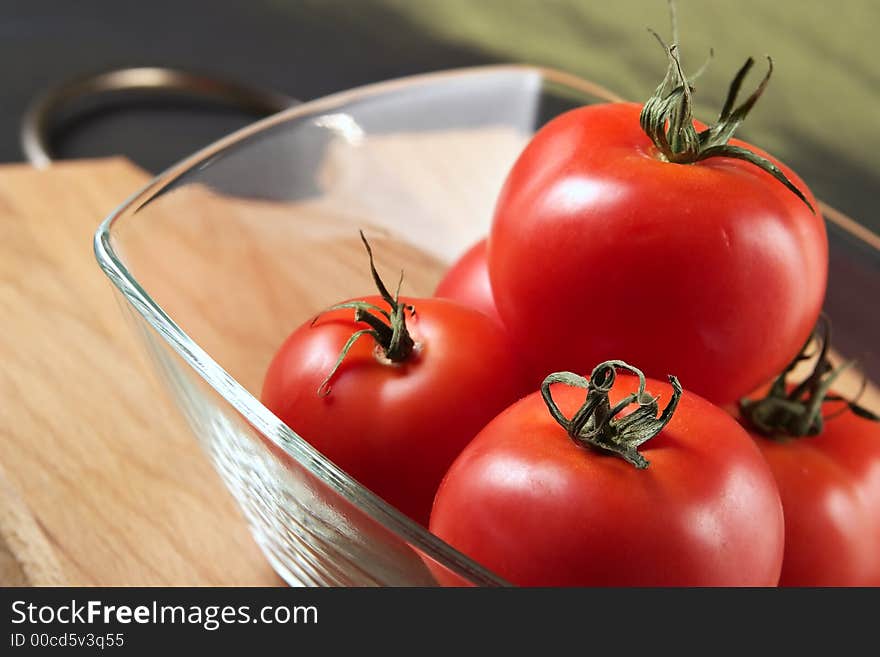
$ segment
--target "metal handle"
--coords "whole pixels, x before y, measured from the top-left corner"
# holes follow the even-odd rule
[[[50,89],[34,100],[28,108],[22,120],[20,132],[21,147],[28,162],[37,167],[46,167],[54,158],[49,134],[55,115],[74,101],[89,96],[101,96],[134,91],[141,92],[174,93],[198,97],[239,108],[244,111],[265,115],[273,114],[300,102],[284,94],[233,81],[214,78],[174,69],[157,67],[140,67],[115,70],[99,74],[72,79]]]

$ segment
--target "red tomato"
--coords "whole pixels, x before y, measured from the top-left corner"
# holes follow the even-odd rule
[[[880,430],[875,422],[847,413],[827,423],[825,430],[819,436],[780,442],[755,434],[756,441],[768,462],[779,486],[785,517],[786,544],[780,586],[880,586]]]
[[[497,574],[518,585],[540,586],[719,585],[772,586],[778,582],[783,550],[783,517],[778,491],[765,461],[749,436],[728,414],[697,396],[684,391],[670,421],[642,449],[651,465],[641,470],[619,457],[577,442],[552,416],[539,393],[526,397],[498,416],[469,444],[453,464],[438,490],[430,525],[431,531]],[[585,404],[583,390],[555,385],[551,394],[564,416],[570,418]],[[638,378],[622,375],[610,393],[611,406],[639,390]],[[668,401],[674,394],[671,385],[648,379],[647,391]],[[653,418],[657,398],[644,398],[642,407],[618,421],[624,422],[647,409]]]
[[[622,103],[579,107],[556,118],[538,132],[512,167],[497,203],[488,249],[489,273],[499,314],[517,343],[533,345],[527,356],[546,372],[570,367],[581,371],[612,356],[639,363],[650,377],[675,371],[692,391],[720,404],[735,401],[769,379],[787,363],[808,337],[820,311],[826,287],[828,243],[822,218],[775,177],[752,163],[726,155],[677,164],[663,153],[640,125],[641,105]],[[739,156],[744,148],[767,160],[816,208],[814,197],[794,172],[764,152],[736,139],[723,147]],[[707,150],[689,157],[706,157]],[[689,120],[695,131],[703,126]]]
[[[358,321],[352,318],[352,306],[327,312],[294,331],[279,349],[268,370],[262,392],[263,403],[298,434],[368,488],[417,521],[427,524],[434,493],[445,471],[464,446],[494,416],[523,393],[523,377],[505,332],[498,324],[481,313],[445,299],[394,299],[384,295],[359,299]],[[407,355],[395,363],[369,334],[357,339],[334,371],[342,349],[357,331],[374,330],[380,315],[366,316],[364,309],[384,306],[394,315],[411,305],[416,312],[405,320],[405,332],[411,339]]]
[[[825,401],[816,407],[818,424],[805,425],[805,430],[791,430],[768,437],[738,412],[738,417],[751,432],[770,466],[779,487],[785,518],[786,542],[780,586],[880,586],[880,424],[862,409],[852,412],[843,401]],[[799,417],[808,417],[810,403],[817,393],[813,385],[797,393],[796,386],[784,386],[786,404],[804,411]],[[784,423],[792,417],[776,409],[769,422]],[[821,415],[836,417],[822,421]],[[821,385],[822,376],[814,382]]]
[[[448,298],[480,311],[499,322],[501,321],[496,308],[491,287],[486,259],[487,241],[483,239],[475,244],[456,261],[447,271],[435,291],[435,297]]]

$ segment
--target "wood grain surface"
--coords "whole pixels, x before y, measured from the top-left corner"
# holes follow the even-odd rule
[[[0,167],[0,361],[0,584],[141,585],[277,585],[281,583],[251,539],[241,515],[189,431],[153,379],[129,327],[124,322],[111,287],[94,260],[90,239],[102,217],[149,178],[122,159],[57,164],[42,172],[22,165]]]

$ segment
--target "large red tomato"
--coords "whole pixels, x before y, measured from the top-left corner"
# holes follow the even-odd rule
[[[266,374],[262,394],[263,403],[298,434],[368,488],[417,521],[427,524],[433,497],[442,476],[463,447],[495,415],[525,392],[516,354],[501,326],[481,313],[445,299],[393,299],[381,285],[382,295],[347,302],[296,329],[280,347]],[[360,338],[347,345],[361,331]]]
[[[483,239],[476,243],[463,254],[447,271],[435,290],[435,296],[442,298],[448,298],[478,310],[500,322],[500,318],[493,297],[486,258],[487,254],[487,240]]]
[[[567,372],[549,376],[540,392],[524,398],[489,423],[455,461],[438,490],[430,523],[431,531],[499,575],[518,585],[555,586],[739,585],[772,586],[778,582],[783,550],[783,517],[778,491],[764,459],[746,432],[728,414],[695,395],[681,390],[673,376],[670,384],[623,375],[614,380],[614,366],[629,367],[614,361],[597,366],[588,382]],[[637,404],[634,411],[614,417],[627,402]],[[670,401],[661,415],[655,395]],[[575,387],[547,384],[561,380]],[[580,388],[589,386],[587,399]]]
[[[489,271],[498,312],[518,343],[531,345],[528,355],[544,372],[566,368],[583,369],[613,356],[639,363],[650,377],[675,371],[691,390],[719,404],[734,401],[773,377],[797,352],[818,318],[826,286],[827,242],[823,220],[810,209],[817,206],[812,194],[794,172],[761,150],[737,140],[727,141],[726,124],[736,124],[734,111],[702,138],[687,109],[685,124],[676,133],[656,101],[651,106],[623,103],[588,106],[562,114],[539,131],[515,163],[499,197],[489,240]]]
[[[802,386],[785,385],[785,373],[762,399],[743,402],[739,418],[752,433],[772,470],[780,490],[785,517],[786,542],[780,586],[880,586],[880,425],[870,412],[842,401],[835,395],[825,401],[823,386],[834,370],[820,359],[817,372]]]

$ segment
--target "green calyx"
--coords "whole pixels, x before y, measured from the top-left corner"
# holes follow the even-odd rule
[[[334,365],[326,377],[321,383],[317,391],[319,396],[326,396],[331,392],[330,382],[352,347],[361,337],[368,336],[372,337],[385,360],[391,363],[399,363],[409,358],[415,349],[415,343],[407,330],[406,321],[406,314],[415,315],[415,308],[411,305],[399,302],[399,293],[403,278],[402,270],[395,293],[393,297],[384,284],[375,267],[372,250],[362,230],[360,236],[368,254],[372,278],[384,302],[388,304],[388,309],[363,301],[350,301],[332,306],[318,315],[312,322],[313,326],[324,313],[341,309],[354,309],[354,321],[370,326],[352,334],[343,347]]]
[[[551,415],[577,444],[617,455],[639,469],[648,468],[649,462],[637,451],[640,446],[658,434],[667,425],[676,409],[682,393],[681,385],[676,377],[668,376],[674,392],[663,411],[659,412],[658,398],[646,393],[646,380],[642,371],[622,361],[610,360],[596,366],[588,379],[571,372],[556,372],[546,377],[541,386],[541,393]],[[559,383],[587,390],[587,396],[581,408],[570,418],[566,418],[552,398],[550,386]],[[609,394],[615,382],[618,368],[638,376],[639,386],[637,391],[628,395],[612,407],[609,400]],[[633,403],[638,407],[624,417],[617,416]]]
[[[753,429],[765,437],[782,441],[794,438],[818,435],[822,432],[826,421],[848,410],[866,419],[880,422],[880,417],[856,403],[864,390],[867,382],[863,379],[861,392],[851,401],[830,393],[831,387],[841,374],[855,365],[855,360],[850,360],[835,368],[828,357],[831,333],[830,321],[823,315],[820,319],[814,332],[801,351],[774,381],[765,397],[756,400],[742,399],[739,404],[741,413]],[[786,379],[797,365],[813,358],[817,359],[812,372],[806,379],[789,389]],[[822,415],[824,402],[845,402],[844,408],[831,415]],[[810,348],[816,342],[817,351]]]
[[[660,36],[652,32],[666,52],[668,59],[668,66],[665,78],[644,105],[640,117],[641,127],[650,138],[664,160],[678,164],[691,164],[713,157],[727,157],[746,161],[769,173],[805,203],[815,215],[815,210],[800,189],[789,180],[779,167],[769,160],[747,149],[728,143],[766,88],[773,70],[772,58],[768,57],[768,71],[758,86],[746,100],[735,106],[743,81],[755,63],[751,56],[736,74],[729,88],[728,95],[716,123],[699,132],[695,129],[692,107],[693,86],[684,73],[680,60],[678,43],[668,46]],[[677,41],[674,8],[671,4],[674,40]],[[702,73],[702,68],[694,77]]]

